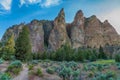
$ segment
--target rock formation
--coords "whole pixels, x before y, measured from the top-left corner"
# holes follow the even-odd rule
[[[39,22],[36,20],[33,21],[28,25],[30,30],[30,37],[32,48],[32,52],[39,52],[44,51],[44,35],[43,24]]]
[[[11,34],[14,34],[15,36],[15,41],[19,35],[19,34],[22,30],[22,27],[26,25],[27,26],[29,27],[30,31],[30,38],[32,47],[32,51],[35,52],[40,52],[46,50],[56,50],[62,46],[67,44],[73,47],[74,48],[84,47],[99,48],[100,46],[104,46],[103,47],[107,45],[112,46],[112,47],[118,45],[116,46],[120,46],[120,37],[112,25],[106,20],[103,22],[102,22],[94,15],[90,17],[86,18],[81,10],[79,10],[75,16],[74,21],[71,23],[66,23],[65,20],[65,14],[63,8],[55,19],[54,21],[42,20],[34,20],[27,24],[14,25],[14,26],[7,29],[1,41],[4,42],[6,41]]]
[[[84,32],[84,27],[85,19],[83,14],[81,10],[79,10],[76,15],[73,22],[72,21],[71,27],[70,36],[73,48],[78,48],[83,46],[84,44],[85,33]]]
[[[57,17],[55,18],[54,23],[54,27],[50,34],[49,39],[49,45],[50,49],[55,50],[59,48],[63,45],[68,44],[70,45],[70,41],[67,34],[66,27],[65,18],[65,14],[63,9],[61,9],[61,10]]]

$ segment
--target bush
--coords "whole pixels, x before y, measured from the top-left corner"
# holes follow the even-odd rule
[[[56,67],[56,71],[63,80],[79,80],[80,71],[79,66],[77,63],[72,61],[73,62],[63,62],[63,64],[61,64],[57,69]]]
[[[89,72],[88,77],[90,77],[90,78],[94,76],[94,73],[93,72]]]
[[[54,71],[56,71],[52,68],[50,67],[46,69],[46,72],[50,74],[54,74]]]
[[[15,61],[14,61],[8,66],[7,71],[8,73],[12,73],[14,75],[19,74],[20,70],[21,72],[22,66],[22,62],[17,60]]]
[[[36,74],[37,76],[42,77],[43,75],[41,68],[38,68]]]
[[[120,62],[120,54],[116,54],[115,56],[115,60],[116,62]]]
[[[12,80],[11,77],[12,76],[10,76],[6,73],[0,73],[0,80]]]
[[[78,49],[74,55],[74,60],[77,61],[82,61],[82,63],[85,59],[85,56],[84,51],[83,51],[80,49]]]
[[[104,51],[102,47],[100,45],[99,51],[99,55],[97,56],[101,59],[107,59],[107,55]]]
[[[1,64],[5,61],[3,59],[0,59],[0,64]]]
[[[35,65],[30,64],[28,67],[29,70],[33,70],[34,66]]]
[[[108,78],[112,78],[116,79],[116,73],[113,71],[107,71],[106,74],[107,79]]]

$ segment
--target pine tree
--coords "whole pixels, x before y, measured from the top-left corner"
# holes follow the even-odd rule
[[[98,58],[99,57],[101,59],[107,59],[107,56],[102,47],[100,45],[99,52]]]
[[[13,33],[9,39],[8,39],[4,45],[3,49],[2,50],[3,54],[3,58],[6,60],[8,60],[12,57],[10,56],[13,56],[15,52],[15,47],[14,49],[15,45],[14,37]]]
[[[0,41],[0,59],[2,55],[2,43]]]
[[[31,49],[30,38],[29,34],[30,34],[29,30],[27,26],[24,26],[22,30],[22,32],[20,32],[19,36],[16,41],[15,47],[16,51],[16,55],[15,53],[16,58],[23,61],[27,61],[32,59],[31,55],[32,57],[31,53]]]

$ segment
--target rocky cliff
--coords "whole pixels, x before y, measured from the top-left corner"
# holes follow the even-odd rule
[[[2,38],[2,42],[5,42],[11,34],[14,34],[15,36],[15,41],[19,35],[19,34],[22,30],[22,27],[26,25],[27,26],[29,27],[30,33],[30,38],[32,47],[32,51],[35,52],[39,52],[43,51],[47,49],[48,50],[56,50],[62,46],[67,44],[74,48],[84,47],[99,48],[100,46],[104,46],[103,47],[107,45],[113,46],[120,45],[120,37],[112,25],[106,20],[103,22],[102,22],[94,15],[90,17],[86,18],[81,10],[79,10],[76,14],[74,19],[72,23],[66,23],[65,20],[65,16],[64,9],[61,9],[61,10],[58,15],[55,19],[56,20],[51,21],[45,20],[34,20],[27,24],[21,23],[23,24],[15,25],[13,26],[6,30],[6,31],[3,37]]]
[[[54,23],[54,27],[51,32],[49,38],[49,48],[53,50],[55,50],[59,48],[63,45],[65,44],[69,44],[70,46],[70,41],[68,36],[67,33],[66,29],[65,16],[64,10],[63,8],[55,19],[53,25]]]

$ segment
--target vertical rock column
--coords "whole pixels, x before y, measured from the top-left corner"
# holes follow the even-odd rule
[[[65,16],[64,9],[61,9],[60,13],[58,15],[55,19],[53,24],[54,26],[54,27],[51,32],[49,38],[49,48],[52,50],[56,50],[62,46],[62,45],[69,44],[70,46],[70,41],[68,37],[66,29]]]

